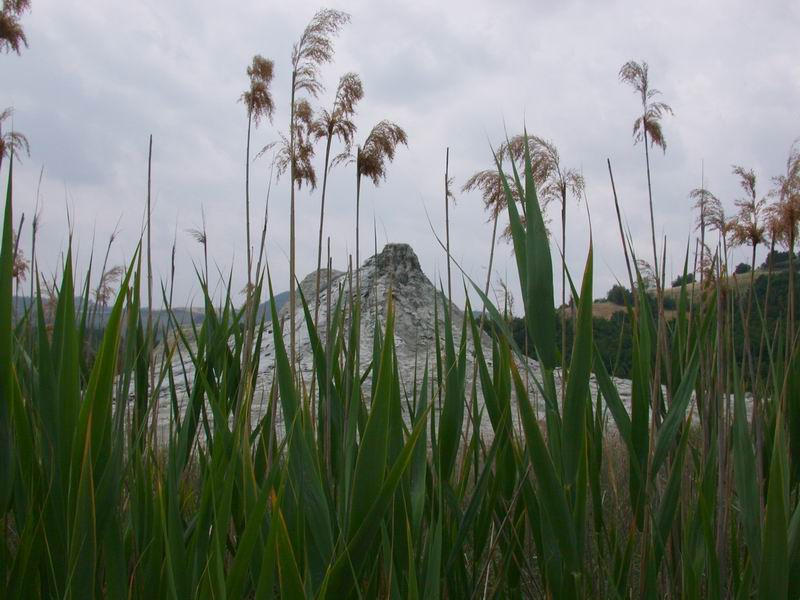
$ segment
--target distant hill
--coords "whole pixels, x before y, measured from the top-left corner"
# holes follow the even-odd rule
[[[274,299],[276,307],[276,312],[280,312],[282,308],[289,300],[289,291],[285,291],[275,295]],[[270,301],[268,300],[259,305],[259,310],[258,315],[260,319],[263,316],[266,321],[271,321]]]
[[[180,327],[189,326],[193,321],[197,326],[204,321],[204,312],[202,307],[176,307],[171,310],[174,317]],[[110,306],[96,308],[91,304],[88,308],[89,317],[93,316],[92,311],[96,310],[94,317],[95,326],[102,328],[107,322],[111,312]],[[13,301],[13,312],[15,320],[21,319],[31,304],[30,298],[26,296],[14,296]],[[166,326],[170,319],[167,311],[162,309],[153,311],[153,322],[156,329]],[[280,311],[289,298],[289,291],[279,293],[275,295],[276,310]],[[271,321],[269,300],[259,305],[259,319],[263,316],[266,321]],[[82,314],[83,301],[81,297],[75,299],[76,310],[79,316]],[[142,315],[146,316],[148,310],[142,309]]]

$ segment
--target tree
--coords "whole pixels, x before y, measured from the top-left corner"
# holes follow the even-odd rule
[[[763,270],[788,270],[789,253],[785,251],[783,252],[772,249],[767,255],[759,267]],[[766,230],[765,239],[772,240],[771,228],[769,226],[770,220],[768,217],[765,221],[765,228]]]
[[[355,157],[357,181],[356,190],[356,260],[357,268],[360,266],[359,243],[359,225],[361,181],[363,177],[369,178],[376,187],[381,181],[386,179],[388,164],[394,160],[397,147],[402,144],[407,147],[407,134],[399,125],[387,120],[382,120],[372,128],[362,145],[357,148]],[[357,270],[357,290],[360,282]]]
[[[5,132],[3,132],[3,122],[13,116],[14,108],[8,108],[0,112],[0,168],[5,157],[15,156],[19,160],[20,153],[24,153],[30,157],[30,147],[27,138],[22,134],[13,130]]]
[[[293,48],[291,60],[292,67],[291,86],[291,112],[288,139],[288,150],[291,185],[290,198],[290,280],[289,285],[290,299],[290,355],[293,370],[296,361],[295,332],[296,314],[296,253],[295,230],[295,183],[299,186],[303,180],[309,181],[313,188],[316,184],[316,176],[309,162],[314,153],[309,139],[298,139],[298,123],[310,125],[312,121],[302,116],[298,118],[296,112],[301,109],[311,114],[311,108],[307,101],[296,102],[297,93],[305,93],[315,99],[324,88],[320,80],[320,66],[332,61],[334,53],[332,39],[351,18],[346,12],[329,9],[321,9],[314,15]],[[307,146],[296,150],[295,145]],[[298,168],[303,169],[301,173],[295,172]]]
[[[607,293],[606,297],[607,301],[613,304],[621,306],[626,306],[633,303],[633,297],[630,291],[625,287],[619,284],[615,284]]]
[[[675,278],[671,283],[672,287],[675,288],[691,284],[695,282],[695,277],[694,273],[686,273],[685,275],[681,275]]]
[[[0,49],[8,53],[12,51],[19,55],[23,46],[27,48],[27,39],[19,21],[21,14],[30,9],[30,0],[4,0],[2,10],[0,10]]]
[[[649,75],[649,67],[647,62],[629,61],[622,66],[619,72],[620,81],[631,86],[641,99],[642,113],[634,122],[632,134],[635,143],[643,142],[645,151],[652,243],[656,278],[658,282],[658,255],[656,244],[650,163],[649,157],[648,140],[651,146],[659,146],[664,153],[666,149],[666,143],[661,125],[661,119],[666,115],[673,115],[672,107],[663,102],[653,100],[660,95],[660,91],[650,86]]]
[[[271,122],[275,108],[270,88],[274,73],[274,64],[272,60],[266,59],[260,55],[255,55],[247,69],[247,73],[249,80],[249,87],[240,97],[247,111],[248,123],[247,127],[245,188],[246,210],[246,231],[248,282],[248,288],[251,284],[252,254],[250,235],[250,208],[249,185],[251,129],[254,124],[256,128],[265,117]]]
[[[356,104],[363,98],[363,88],[362,83],[358,75],[351,72],[342,76],[339,82],[331,111],[323,109],[319,117],[312,123],[312,134],[315,140],[325,139],[325,151],[321,200],[315,294],[315,305],[314,322],[317,322],[319,306],[321,260],[326,192],[329,167],[334,166],[345,160],[350,156],[356,127],[352,119],[355,113]],[[345,146],[342,152],[334,158],[331,164],[330,157],[332,142],[335,137]]]

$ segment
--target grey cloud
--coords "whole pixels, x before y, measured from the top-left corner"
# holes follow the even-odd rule
[[[354,19],[336,43],[337,61],[323,69],[328,89],[318,101],[327,107],[339,74],[351,69],[361,73],[367,93],[358,113],[359,140],[379,118],[394,119],[409,131],[410,147],[400,151],[384,185],[365,188],[361,248],[372,248],[372,214],[378,219],[378,240],[412,242],[428,275],[442,274],[446,265],[426,219],[441,231],[444,148],[451,146],[451,170],[459,187],[472,172],[490,165],[489,147],[528,124],[529,130],[555,140],[566,164],[584,169],[596,249],[595,296],[624,274],[605,159],[611,157],[625,219],[643,256],[649,256],[647,204],[643,149],[633,146],[629,131],[637,110],[637,98],[615,80],[618,68],[628,58],[649,60],[655,83],[677,114],[664,123],[669,152],[653,156],[657,231],[668,236],[670,265],[680,265],[692,222],[687,192],[699,184],[702,162],[709,184],[731,209],[739,188],[729,173],[732,162],[755,167],[764,193],[772,176],[781,170],[790,142],[800,134],[799,8],[789,1],[757,5],[742,0],[701,3],[477,2],[431,4],[422,0],[408,3],[342,2]],[[76,201],[76,236],[88,241],[95,223],[101,241],[123,214],[117,261],[131,252],[139,232],[144,201],[147,134],[155,134],[154,186],[157,220],[153,236],[159,274],[168,275],[172,237],[178,229],[178,297],[190,297],[196,287],[191,266],[201,255],[184,230],[200,223],[200,206],[205,206],[212,254],[225,274],[233,259],[236,290],[243,281],[243,237],[244,111],[236,100],[246,84],[244,69],[256,51],[276,60],[276,117],[253,134],[255,149],[274,139],[288,120],[288,62],[292,44],[318,5],[308,2],[278,7],[252,0],[221,10],[219,2],[63,2],[37,0],[25,22],[32,47],[20,57],[0,56],[5,74],[0,106],[16,105],[18,128],[30,136],[34,152],[17,177],[18,209],[30,213],[40,164],[46,164],[46,239],[41,248],[53,269],[64,243],[63,186]],[[491,230],[477,196],[460,194],[452,212],[453,252],[473,278],[484,278]],[[352,168],[342,167],[331,174],[328,226],[336,266],[342,268],[353,249],[354,187]],[[287,287],[288,191],[285,179],[272,186],[268,248],[276,290]],[[319,193],[299,195],[299,275],[315,265]],[[586,207],[572,206],[566,259],[574,273],[582,269],[589,235]],[[267,185],[267,159],[253,163],[253,213],[262,215]],[[496,274],[515,281],[509,246],[502,244],[497,251]]]

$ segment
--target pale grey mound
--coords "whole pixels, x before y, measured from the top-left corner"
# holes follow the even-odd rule
[[[387,244],[380,253],[367,259],[358,271],[360,282],[362,306],[360,358],[363,370],[372,358],[374,327],[377,322],[382,331],[385,326],[388,295],[392,295],[395,318],[394,335],[398,367],[403,392],[410,396],[415,379],[420,382],[427,361],[430,375],[434,372],[436,329],[437,321],[441,339],[445,331],[444,307],[447,300],[422,271],[417,255],[408,244]],[[343,304],[348,305],[356,287],[356,275],[333,270],[321,272],[318,329],[324,345],[328,316],[328,305],[333,309],[344,293]],[[272,325],[268,324],[263,341],[253,412],[254,422],[264,413],[273,378],[275,357]],[[298,370],[308,386],[312,380],[313,354],[299,293],[296,302],[296,349]],[[316,271],[303,278],[300,288],[312,314],[315,308]],[[454,342],[457,348],[461,341],[464,312],[450,302]],[[474,361],[472,332],[467,331],[466,387],[468,398],[470,394]],[[289,348],[289,320],[290,310],[288,302],[282,307],[279,316],[287,352]],[[630,401],[630,381],[614,380],[626,406]],[[487,335],[481,333],[485,358],[491,359],[491,343]],[[543,403],[532,382],[531,397],[535,406],[541,407]],[[539,365],[531,359],[528,363],[531,373],[536,377],[540,376]],[[483,433],[491,436],[491,426],[487,416],[483,421]],[[168,401],[165,397],[161,419],[168,419]],[[371,380],[369,376],[365,382],[364,393],[369,398]],[[478,385],[478,406],[482,407],[482,399]]]

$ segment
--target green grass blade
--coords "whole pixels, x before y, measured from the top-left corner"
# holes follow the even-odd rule
[[[651,477],[658,473],[674,443],[676,436],[681,425],[685,421],[686,411],[691,400],[699,367],[700,353],[695,349],[692,354],[684,376],[679,385],[667,414],[659,430],[654,449],[652,461]]]
[[[444,382],[444,403],[442,407],[438,443],[439,458],[438,465],[441,479],[445,481],[449,479],[455,466],[459,446],[463,431],[464,417],[464,382],[459,365],[463,363],[463,356],[466,348],[463,343],[457,356],[453,338],[453,326],[451,320],[451,311],[448,300],[443,306],[445,325],[444,337],[445,343]]]
[[[527,132],[525,131],[525,167],[526,247],[527,287],[522,291],[525,295],[525,311],[530,337],[536,349],[538,357],[544,368],[548,370],[554,369],[557,363],[556,348],[556,320],[552,260],[549,244],[549,238],[536,191]]]
[[[787,502],[788,498],[788,470],[786,462],[787,450],[784,438],[782,419],[778,416],[770,468],[765,520],[762,559],[760,570],[758,597],[763,600],[787,597],[789,575]]]
[[[330,570],[323,585],[328,598],[341,598],[354,586],[353,575],[358,576],[370,556],[370,550],[381,526],[381,522],[394,497],[396,489],[401,479],[408,469],[415,449],[426,426],[426,413],[423,413],[408,438],[396,461],[385,478],[369,509],[353,535],[348,541],[345,549]]]
[[[748,430],[748,421],[744,395],[739,384],[739,379],[735,375],[736,387],[734,393],[734,410],[732,447],[735,485],[740,511],[740,517],[744,531],[744,536],[750,555],[750,561],[757,581],[759,576],[762,557],[761,546],[761,523],[762,519],[754,451]]]
[[[9,169],[3,224],[2,241],[0,247],[0,420],[0,514],[4,514],[11,496],[14,474],[14,448],[12,435],[10,409],[12,400],[14,372],[13,363],[12,316],[12,290],[14,254],[13,239],[12,190],[13,172],[13,154]],[[5,570],[0,567],[0,574]]]
[[[578,308],[576,333],[567,384],[563,410],[562,455],[565,475],[564,484],[571,487],[575,485],[578,472],[578,466],[584,453],[586,438],[585,428],[586,422],[586,410],[589,399],[589,385],[592,363],[592,302],[593,253],[590,245],[584,273]]]
[[[394,374],[393,360],[394,318],[391,299],[390,298],[387,311],[386,328],[378,370],[377,383],[373,396],[373,401],[364,431],[355,466],[349,520],[349,536],[353,536],[362,523],[384,481],[389,451],[392,378]]]
[[[537,479],[540,504],[552,527],[565,562],[565,566],[569,572],[578,573],[581,569],[578,557],[576,537],[569,508],[559,476],[543,438],[518,371],[512,362],[511,367],[517,394],[523,428],[528,445],[528,456]]]

